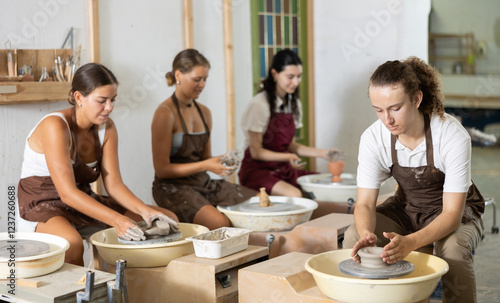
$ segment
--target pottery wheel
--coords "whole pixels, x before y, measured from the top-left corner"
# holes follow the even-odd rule
[[[260,212],[264,213],[280,212],[289,211],[294,209],[294,205],[290,203],[275,203],[271,202],[271,205],[267,207],[261,207],[259,203],[243,203],[239,205],[239,211],[246,212]]]
[[[343,178],[341,182],[333,182],[331,181],[332,177],[331,176],[326,178],[320,179],[315,179],[310,183],[323,184],[334,186],[340,185],[341,186],[356,186],[357,184],[356,180],[351,178]]]
[[[370,268],[362,266],[362,263],[359,263],[351,259],[347,259],[339,263],[339,270],[344,273],[352,276],[364,278],[375,279],[384,279],[398,277],[402,276],[407,275],[413,272],[414,268],[413,264],[409,262],[404,260],[398,262],[394,264],[390,264],[380,268]]]
[[[171,233],[167,235],[155,237],[149,237],[145,239],[147,240],[138,241],[130,240],[126,240],[120,237],[118,237],[118,242],[122,244],[131,245],[139,245],[154,244],[170,242],[178,240],[182,237],[182,232],[178,231],[177,232]]]
[[[10,247],[15,244],[15,249],[13,252],[16,258],[33,256],[38,255],[44,254],[50,252],[50,244],[43,242],[34,240],[22,239],[15,239],[16,243],[8,243],[8,241],[15,241],[13,240],[0,240],[0,258],[9,258],[11,254]]]

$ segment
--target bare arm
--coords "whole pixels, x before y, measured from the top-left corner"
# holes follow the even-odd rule
[[[275,152],[264,148],[262,144],[263,140],[263,133],[259,133],[250,131],[248,131],[250,153],[253,159],[263,161],[283,162],[287,162],[300,161],[300,158],[294,153],[287,153]]]
[[[298,155],[302,157],[313,157],[326,158],[328,150],[326,149],[321,149],[300,144],[300,143],[295,142],[295,137],[288,148],[289,151]]]
[[[71,140],[66,124],[62,119],[55,117],[48,117],[40,124],[39,137],[46,160],[50,175],[59,194],[63,202],[84,214],[117,228],[119,235],[125,234],[126,230],[135,226],[131,220],[98,202],[77,188],[70,156],[71,152],[69,148]]]
[[[377,238],[374,233],[376,224],[376,204],[379,191],[378,189],[357,188],[357,197],[356,206],[354,212],[354,218],[357,232],[360,236],[360,239],[354,246],[350,256],[354,257],[359,249],[368,246],[373,246],[376,244]]]

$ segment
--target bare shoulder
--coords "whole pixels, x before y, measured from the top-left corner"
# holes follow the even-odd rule
[[[175,106],[172,100],[172,98],[168,98],[160,104],[159,105],[156,110],[154,114],[155,118],[174,118],[175,116],[174,111],[175,113]]]
[[[211,116],[211,112],[209,108],[206,106],[198,102],[197,103],[198,105],[205,116],[209,117]]]

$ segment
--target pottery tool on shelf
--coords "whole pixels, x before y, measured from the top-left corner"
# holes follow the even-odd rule
[[[271,204],[268,194],[266,192],[265,187],[261,187],[260,189],[260,193],[259,206],[262,207],[269,207]]]

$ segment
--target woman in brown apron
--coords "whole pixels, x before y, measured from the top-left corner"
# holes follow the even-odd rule
[[[296,129],[302,127],[302,114],[298,88],[301,80],[302,70],[302,62],[296,53],[288,48],[275,53],[267,78],[263,82],[263,89],[251,101],[247,108],[243,117],[242,127],[247,137],[247,147],[239,174],[240,184],[256,190],[264,186],[267,192],[273,195],[301,197],[302,193],[296,179],[303,175],[315,173],[303,169],[305,164],[300,157],[326,157],[328,150],[305,146],[294,141]]]
[[[83,244],[78,229],[85,226],[110,226],[115,227],[119,236],[127,240],[136,240],[145,239],[143,232],[135,222],[144,219],[149,226],[154,219],[164,220],[177,226],[176,216],[168,210],[146,205],[140,200],[123,184],[119,170],[117,150],[117,132],[113,122],[109,117],[114,107],[118,82],[110,70],[100,64],[90,63],[79,68],[75,74],[69,99],[73,107],[47,115],[39,123],[27,137],[21,179],[19,183],[18,199],[22,228],[32,225],[33,231],[52,234],[63,237],[69,241],[70,246],[65,256],[65,262],[83,265]],[[110,197],[97,195],[90,189],[90,184],[98,179],[101,174],[105,188]]]
[[[155,172],[155,179],[152,190],[154,198],[157,204],[174,211],[181,221],[200,224],[212,229],[230,225],[228,218],[214,207],[220,205],[233,205],[244,201],[257,194],[256,191],[222,180],[212,180],[206,171],[210,171],[221,176],[228,176],[233,173],[236,167],[224,165],[220,157],[212,157],[210,134],[212,122],[210,110],[195,101],[204,89],[210,66],[209,62],[204,56],[194,49],[185,49],[174,58],[172,71],[166,74],[168,86],[176,84],[176,89],[173,95],[162,103],[155,112],[152,124],[152,135],[153,157]]]
[[[471,143],[469,135],[457,120],[444,112],[439,85],[439,74],[431,67],[417,57],[411,57],[404,61],[389,61],[379,67],[370,78],[369,97],[380,119],[364,132],[360,142],[358,176],[358,193],[354,217],[356,223],[345,232],[344,247],[353,247],[352,256],[358,262],[357,252],[360,248],[375,245],[384,247],[383,259],[390,264],[401,261],[412,251],[430,244],[434,244],[434,254],[448,262],[450,271],[442,277],[445,302],[476,302],[476,292],[472,253],[481,239],[483,228],[481,217],[484,210],[484,199],[471,181],[470,164]],[[396,193],[382,204],[376,206],[380,183],[392,175],[399,184]]]

